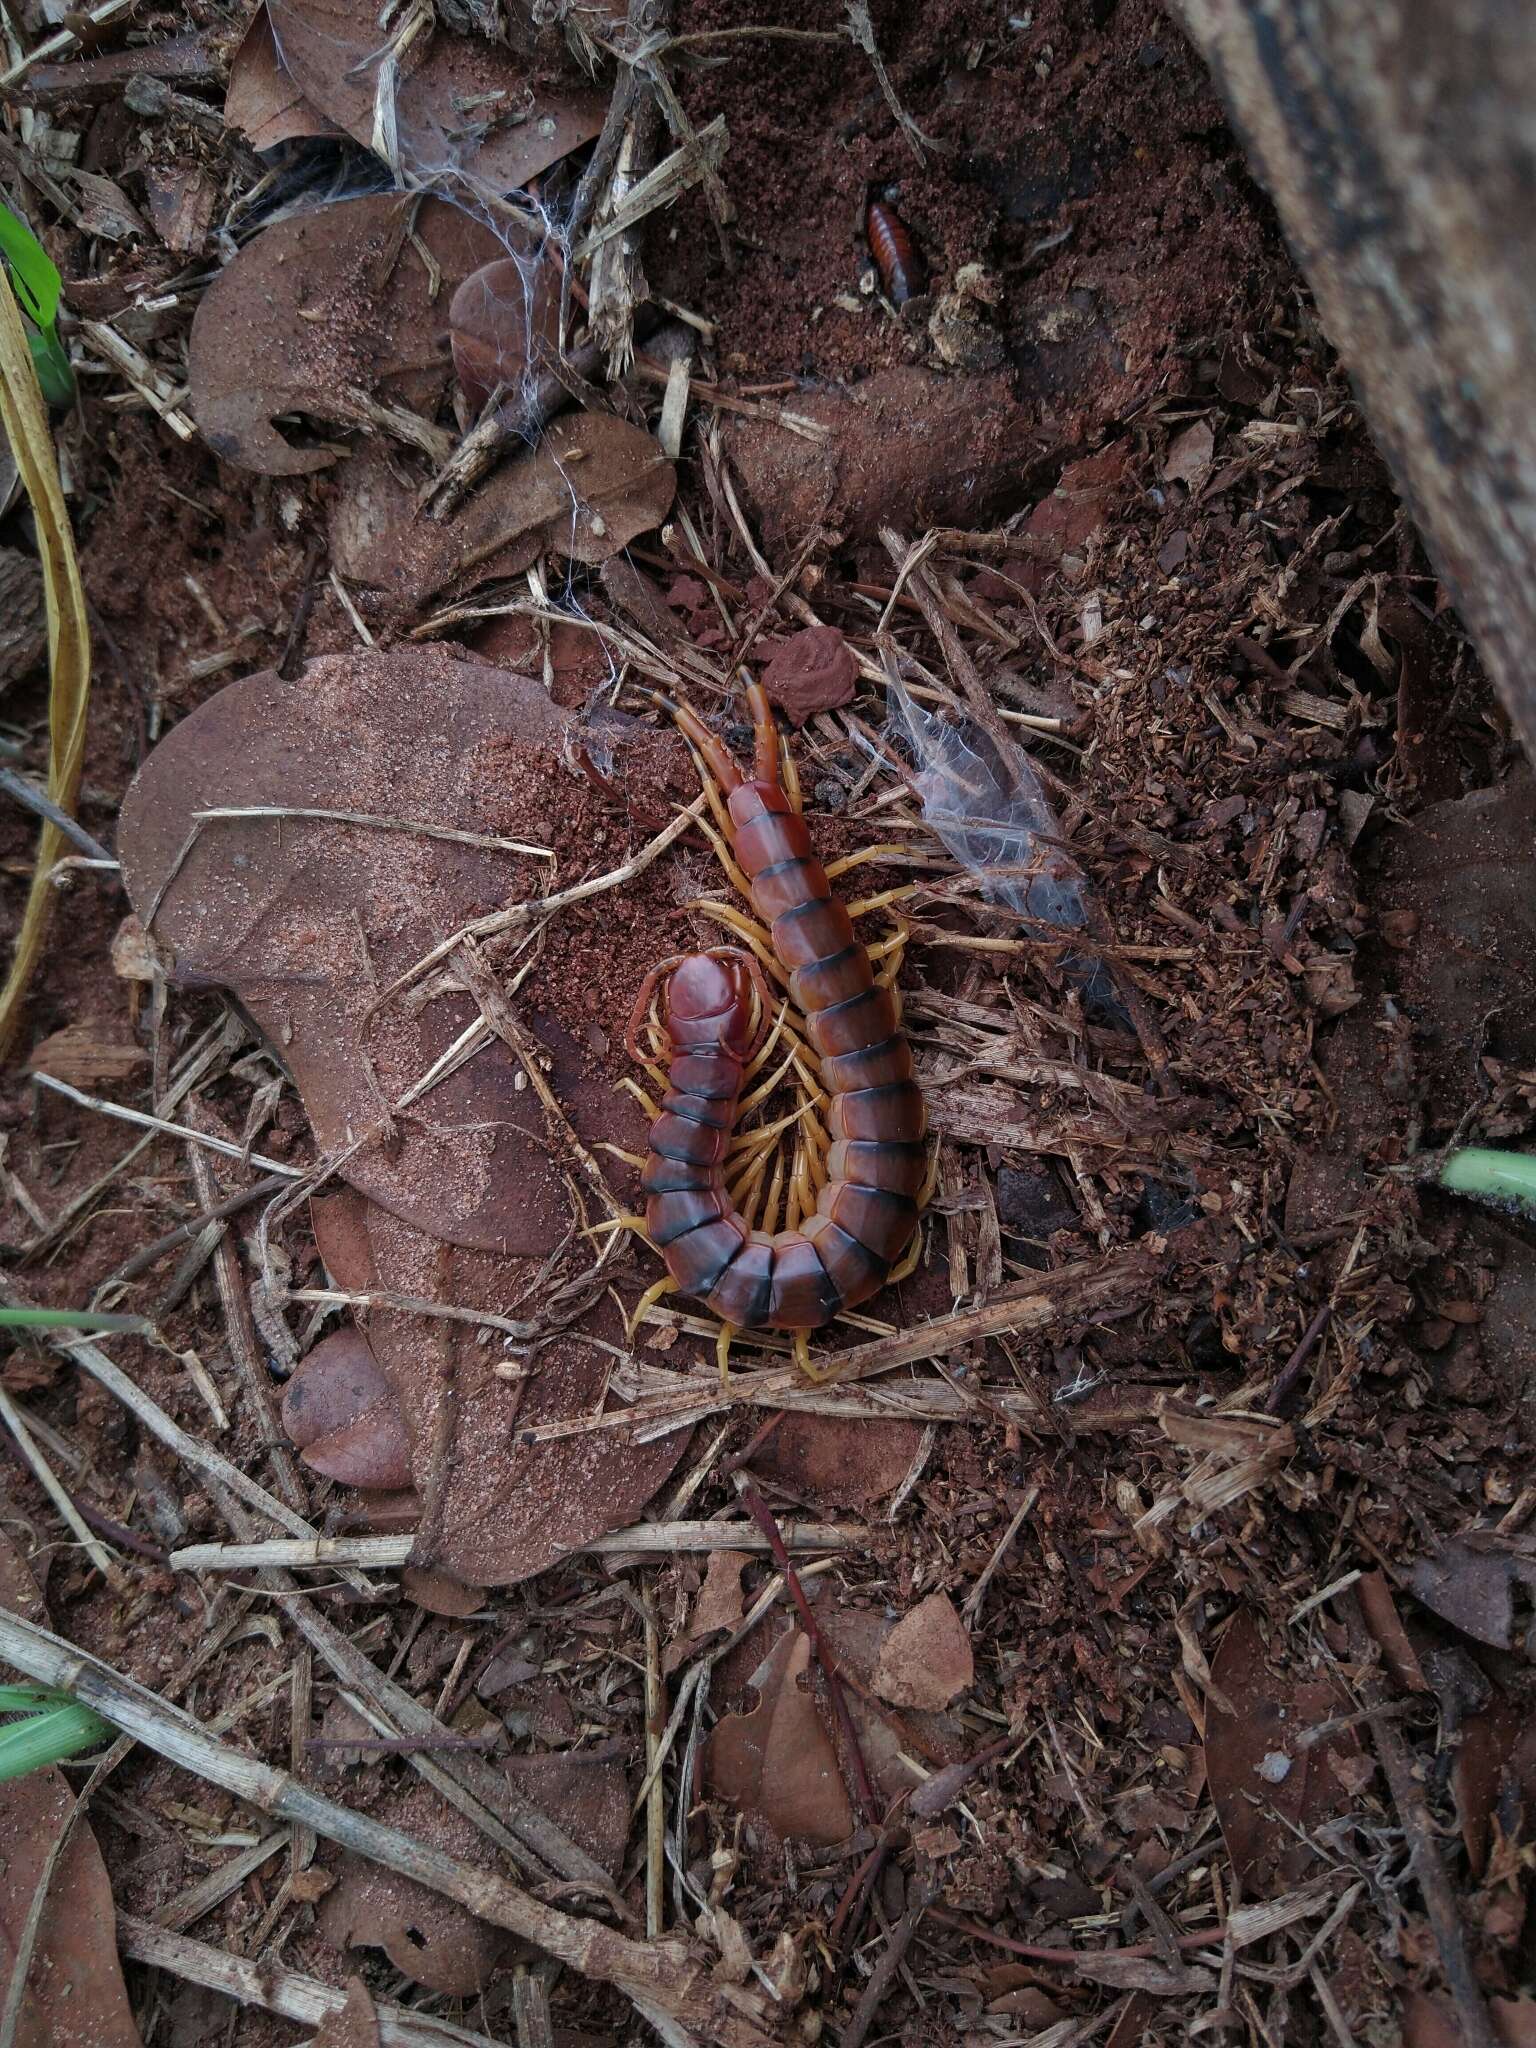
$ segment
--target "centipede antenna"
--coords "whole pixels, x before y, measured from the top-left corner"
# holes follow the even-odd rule
[[[789,746],[788,734],[780,736],[780,752],[782,785],[794,812],[798,815],[803,813],[803,793],[798,767]]]
[[[667,711],[690,744],[702,755],[717,783],[728,792],[740,786],[743,778],[736,763],[724,745],[709,729],[691,707],[668,698],[661,693],[636,686],[640,694]]]

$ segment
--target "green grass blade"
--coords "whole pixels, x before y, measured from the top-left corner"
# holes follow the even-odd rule
[[[41,1308],[0,1308],[0,1329],[69,1328],[100,1334],[145,1334],[154,1327],[148,1318],[136,1315],[95,1314],[90,1312]]]
[[[113,1737],[112,1727],[89,1709],[72,1701],[0,1729],[0,1783],[5,1783],[85,1751],[102,1746]]]
[[[1502,1204],[1514,1204],[1530,1216],[1536,1217],[1536,1155],[1473,1147],[1451,1152],[1440,1167],[1440,1184],[1446,1189]]]

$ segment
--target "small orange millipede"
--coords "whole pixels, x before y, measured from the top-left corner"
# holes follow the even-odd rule
[[[722,1321],[721,1360],[733,1328],[773,1328],[795,1333],[795,1358],[810,1373],[807,1334],[876,1293],[914,1239],[927,1175],[925,1108],[893,991],[880,983],[781,780],[774,713],[760,685],[748,692],[755,735],[754,773],[745,777],[721,743],[687,707],[666,706],[725,793],[731,849],[800,1011],[829,1105],[824,1176],[800,1227],[770,1232],[749,1227],[726,1185],[726,1163],[745,1075],[767,1031],[771,999],[758,960],[731,945],[673,958],[648,973],[630,1021],[629,1050],[643,1061],[636,1035],[659,983],[668,1089],[649,1134],[643,1173],[645,1233],[666,1262],[669,1277],[646,1301],[669,1286],[700,1299]]]

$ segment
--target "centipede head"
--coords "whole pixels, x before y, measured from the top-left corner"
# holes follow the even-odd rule
[[[759,963],[743,949],[727,946],[690,954],[672,956],[649,971],[635,1003],[625,1041],[632,1058],[642,1063],[645,1058],[637,1039],[658,986],[662,986],[661,1037],[671,1041],[674,1050],[688,1043],[691,1036],[722,1045],[745,1063],[767,1027],[772,1001]]]

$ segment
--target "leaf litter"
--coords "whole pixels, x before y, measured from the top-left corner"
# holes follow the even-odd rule
[[[6,1097],[7,1272],[22,1297],[152,1312],[166,1344],[17,1352],[4,1380],[56,1488],[17,1479],[64,1633],[271,1761],[345,1759],[343,1811],[395,1821],[461,1869],[505,1855],[581,1922],[562,1975],[505,1947],[486,1915],[296,1827],[278,1855],[246,1805],[144,1750],[98,1808],[128,1951],[291,2016],[356,1970],[393,2028],[427,1981],[473,2039],[626,2028],[649,1994],[601,1961],[626,1915],[674,2033],[702,1962],[739,2002],[709,2030],[739,2047],[778,2027],[1179,2039],[1216,2025],[1299,2042],[1518,2028],[1528,1853],[1528,1243],[1417,1183],[1415,1157],[1456,1137],[1521,1143],[1534,1121],[1521,771],[1268,225],[1224,164],[1208,90],[1144,0],[1092,26],[1052,0],[998,34],[962,6],[826,48],[660,21],[650,45],[586,9],[541,27],[470,4],[376,16],[285,4],[246,29],[225,104],[264,159],[217,142],[223,46],[111,50],[33,74],[26,146],[89,360],[79,421],[59,421],[100,637],[89,829],[122,854],[136,920],[95,870],[70,875],[69,941],[41,970],[33,1093]],[[745,1342],[722,1388],[708,1330],[680,1303],[625,1331],[648,1261],[585,1233],[632,1198],[621,1027],[645,967],[714,930],[689,904],[723,885],[691,820],[692,767],[620,683],[661,684],[731,729],[744,661],[784,698],[818,850],[884,855],[842,882],[906,921],[906,1011],[942,1144],[923,1264],[843,1345],[848,1377],[815,1389]],[[891,178],[937,293],[909,322],[862,293],[848,226]],[[731,1482],[743,1469],[788,1550],[778,1557]],[[187,1154],[215,1132],[234,1154],[212,1184]],[[153,1930],[209,1897],[196,1940]],[[1083,910],[1053,925],[1041,876]],[[42,1085],[62,1058],[84,1103]],[[125,772],[159,738],[118,822]],[[262,1561],[275,1531],[308,1562]]]

